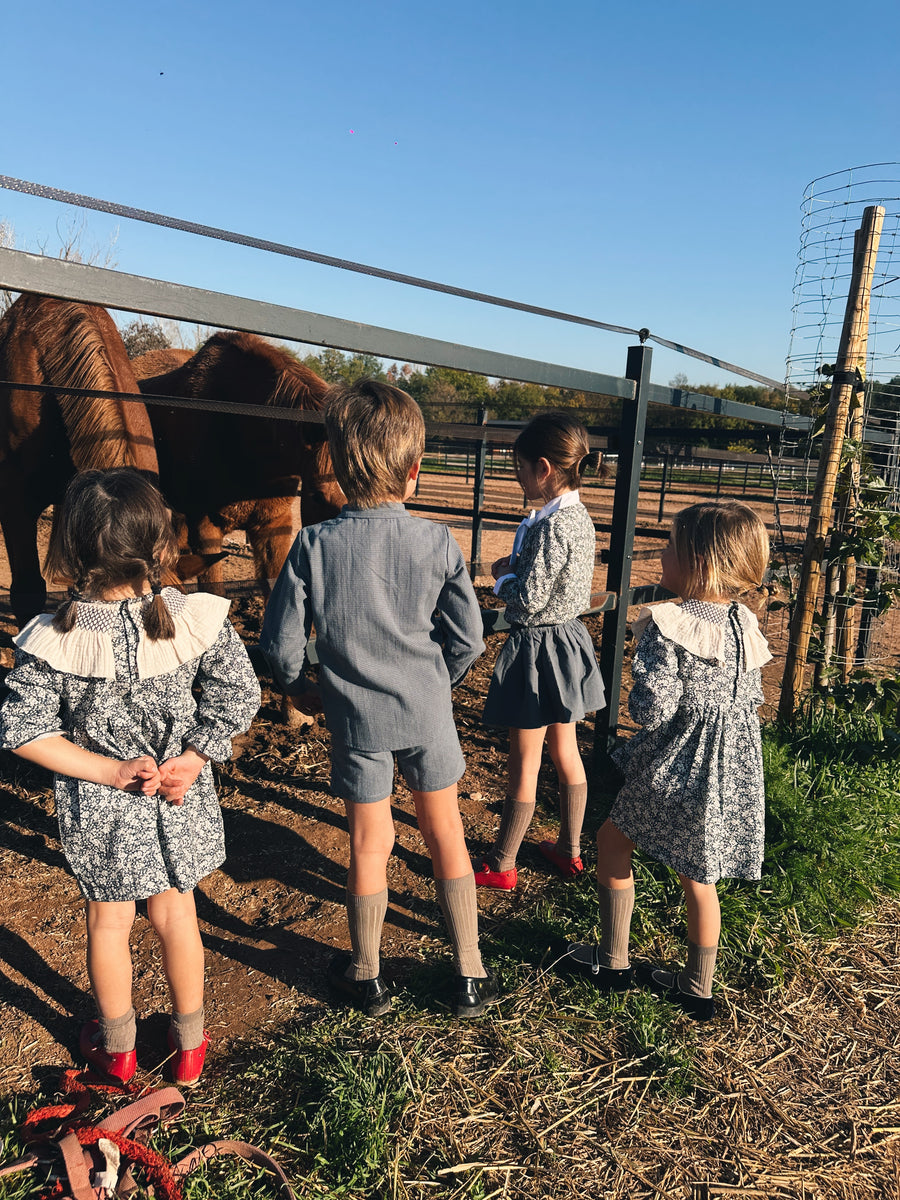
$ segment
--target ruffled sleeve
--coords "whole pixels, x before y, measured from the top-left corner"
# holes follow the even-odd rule
[[[220,763],[231,756],[231,742],[234,737],[247,730],[259,707],[261,697],[259,683],[246,651],[230,622],[226,618],[213,644],[200,658],[195,681],[200,691],[195,725],[185,732],[182,742]]]
[[[629,696],[629,712],[633,720],[647,729],[661,725],[674,715],[682,698],[683,688],[675,645],[664,637],[656,626],[653,622],[645,623],[632,660],[633,686]]]
[[[49,664],[17,648],[14,668],[6,678],[7,696],[0,708],[0,746],[13,751],[35,740],[65,734],[61,719],[61,676]]]

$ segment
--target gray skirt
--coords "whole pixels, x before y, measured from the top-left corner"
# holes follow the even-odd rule
[[[586,714],[603,708],[605,702],[603,685],[592,640],[582,620],[575,618],[563,624],[540,626],[518,626],[513,628],[497,660],[485,703],[483,718],[485,724],[524,729],[575,722],[583,719]]]

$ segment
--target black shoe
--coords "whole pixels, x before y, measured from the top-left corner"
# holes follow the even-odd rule
[[[488,969],[487,977],[476,977],[456,976],[450,996],[450,1002],[453,1013],[458,1017],[477,1017],[482,1013],[487,1005],[495,1003],[499,1000],[500,991],[499,980],[494,973]]]
[[[336,1003],[362,1010],[369,1017],[381,1016],[390,1009],[392,1002],[391,992],[380,974],[374,978],[356,981],[347,978],[345,973],[351,962],[351,956],[347,954],[339,954],[332,958],[327,969],[327,979],[332,1000]]]
[[[677,1005],[691,1018],[698,1021],[706,1021],[715,1017],[716,1007],[712,997],[705,997],[683,991],[679,985],[677,974],[653,964],[643,963],[637,965],[636,972],[639,982],[650,989],[655,995]]]
[[[625,992],[634,985],[634,973],[631,966],[619,969],[604,966],[599,961],[599,945],[584,943],[568,943],[557,964],[560,971],[569,974],[576,974],[588,979],[602,992]]]

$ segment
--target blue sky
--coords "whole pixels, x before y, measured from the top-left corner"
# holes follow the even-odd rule
[[[773,377],[784,378],[804,187],[813,178],[858,164],[900,160],[897,93],[900,8],[882,5],[857,52],[850,53],[852,8],[827,1],[611,4],[603,0],[463,0],[450,6],[423,0],[177,3],[31,2],[10,6],[3,19],[5,116],[0,132],[0,173],[403,272],[658,333]],[[90,213],[85,241],[102,245],[117,225],[116,261],[120,269],[451,340],[622,375],[628,338],[496,309]],[[54,248],[56,229],[74,214],[58,204],[0,191],[0,216],[14,225],[20,246]],[[694,382],[726,382],[727,376],[689,359],[655,349],[653,379],[662,383],[681,370]]]

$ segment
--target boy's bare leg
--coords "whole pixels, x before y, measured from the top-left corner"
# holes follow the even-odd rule
[[[442,909],[453,949],[456,968],[460,975],[471,978],[484,978],[486,974],[482,962],[478,944],[477,905],[475,883],[458,805],[457,785],[430,792],[412,791],[419,827],[431,855],[438,899]]]
[[[386,868],[393,846],[395,833],[390,807],[390,797],[374,803],[366,804],[346,802],[350,840],[350,860],[347,889],[347,911],[352,950],[351,961],[345,973],[348,979],[359,981],[376,978],[380,972],[380,945],[388,898]]]

